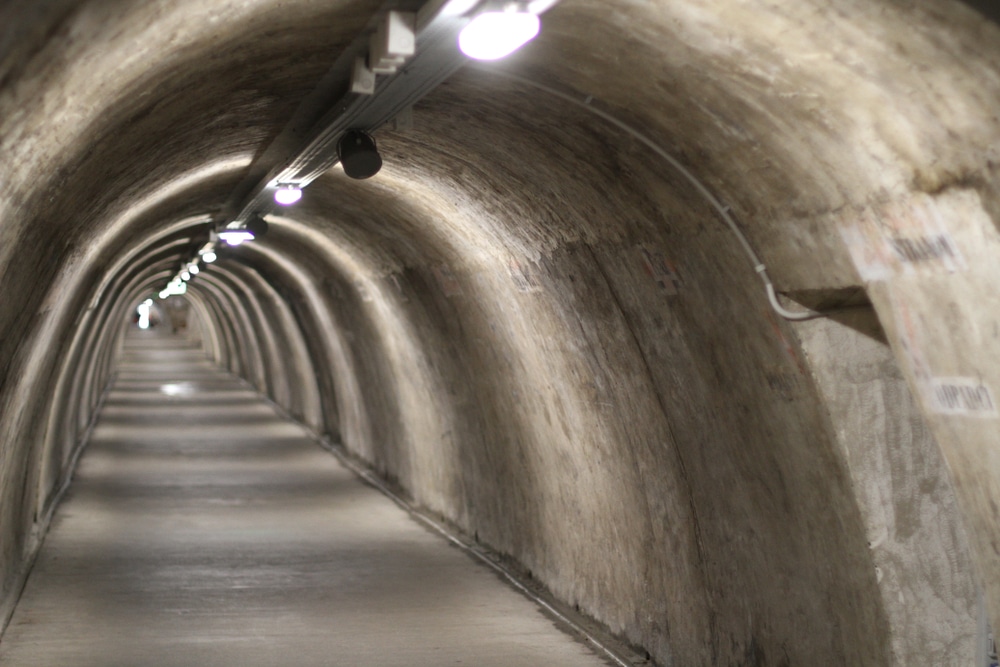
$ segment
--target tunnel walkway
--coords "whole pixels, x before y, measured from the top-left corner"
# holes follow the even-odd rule
[[[295,424],[286,421],[252,391],[206,361],[200,350],[180,338],[133,334],[127,341],[124,361],[70,489],[58,511],[0,647],[0,666],[268,665],[605,665],[587,646],[563,632],[534,605],[485,567],[414,521],[409,514],[353,475]]]

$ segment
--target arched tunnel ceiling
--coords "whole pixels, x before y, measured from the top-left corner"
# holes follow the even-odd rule
[[[824,664],[935,664],[947,642],[973,650],[976,581],[983,587],[993,618],[1000,618],[999,479],[994,418],[974,421],[935,411],[924,390],[940,377],[975,377],[1000,392],[1000,365],[992,362],[996,268],[1000,134],[1000,33],[969,3],[841,0],[837,2],[564,0],[544,15],[543,36],[504,63],[467,66],[417,104],[412,128],[377,132],[385,167],[373,180],[351,181],[336,167],[310,185],[301,204],[269,216],[271,232],[254,244],[227,250],[190,288],[211,354],[312,427],[343,444],[414,498],[520,563],[552,590],[667,664],[797,664],[808,657]],[[52,1],[0,8],[0,279],[0,438],[30,444],[3,450],[1,510],[23,518],[1,526],[7,593],[31,524],[63,473],[54,443],[95,407],[126,309],[160,288],[196,251],[249,175],[265,169],[266,151],[338,57],[388,4],[376,1]],[[866,307],[813,324],[792,325],[771,312],[751,260],[690,180],[635,137],[587,109],[618,118],[675,158],[728,208],[783,293],[808,305],[829,305],[846,295]],[[875,278],[852,239],[903,224],[948,234],[962,254],[961,271],[941,275],[908,266]],[[932,489],[887,520],[877,495],[894,491],[864,452],[873,451],[866,414],[886,433],[886,459],[920,451],[899,488]],[[44,388],[72,384],[95,349],[66,426],[26,425],[32,415],[58,413],[62,404]],[[883,413],[842,408],[844,387],[877,386]],[[903,592],[941,604],[914,621]],[[946,555],[913,555],[918,538]]]

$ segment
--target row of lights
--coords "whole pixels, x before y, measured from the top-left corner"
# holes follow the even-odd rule
[[[216,249],[219,241],[233,247],[267,234],[268,224],[261,215],[255,215],[241,228],[227,228],[217,233],[211,232],[209,241],[199,249],[197,256],[189,262],[185,263],[177,274],[159,294],[161,299],[186,293],[187,284],[205,268],[219,258]],[[301,197],[301,190],[297,199]]]
[[[347,131],[338,142],[338,155],[339,161],[346,175],[352,179],[361,180],[372,177],[380,171],[383,162],[374,139],[366,132],[357,129]],[[296,204],[302,199],[303,193],[302,185],[295,183],[278,183],[275,187],[273,196],[276,204],[285,207]],[[245,240],[252,240],[251,236]]]
[[[160,299],[164,299],[174,295],[181,295],[186,294],[187,284],[192,278],[200,273],[203,269],[199,265],[199,261],[207,265],[217,260],[217,255],[215,252],[215,240],[210,240],[199,252],[198,257],[184,265],[178,273],[159,294]]]
[[[540,31],[540,18],[530,10],[530,3],[522,1],[486,2],[472,20],[459,34],[458,46],[466,56],[479,60],[496,60],[509,55],[536,37]],[[220,241],[230,246],[238,246],[265,234],[268,226],[263,217],[255,214],[241,226],[226,227],[217,234],[213,232],[209,241],[200,249],[196,258],[186,264],[158,295],[162,299],[186,293],[187,283],[202,270],[198,263],[209,264],[217,260],[216,244]],[[374,176],[382,168],[382,161],[373,138],[363,130],[348,130],[338,143],[338,157],[346,175],[354,179],[365,179]],[[291,206],[299,202],[304,194],[300,183],[277,183],[274,190],[274,203],[284,207]]]
[[[458,43],[461,51],[470,58],[481,60],[494,60],[506,57],[532,40],[539,34],[541,22],[538,15],[531,12],[527,2],[503,2],[486,6],[493,8],[480,12],[460,33]],[[349,130],[338,143],[338,157],[347,176],[358,180],[370,178],[381,169],[382,161],[373,138],[362,130]],[[303,195],[302,187],[295,183],[281,183],[276,186],[273,198],[278,205],[291,206],[300,201]],[[231,245],[237,245],[244,240],[253,240],[251,235]]]

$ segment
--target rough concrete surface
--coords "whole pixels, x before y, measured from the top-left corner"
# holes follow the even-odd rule
[[[463,68],[414,106],[412,127],[376,132],[385,167],[374,179],[351,182],[337,166],[313,181],[300,204],[269,216],[269,235],[224,253],[190,285],[188,327],[214,359],[352,453],[420,504],[516,562],[561,599],[646,651],[660,665],[965,665],[979,636],[973,591],[980,588],[990,617],[1000,619],[1000,362],[997,284],[1000,280],[1000,29],[969,4],[950,0],[564,0],[544,15],[541,37],[504,62]],[[0,613],[7,614],[116,363],[124,321],[195,253],[245,180],[271,169],[269,146],[301,136],[297,116],[336,59],[366,28],[383,3],[373,0],[50,0],[0,5],[0,474]],[[733,218],[789,306],[851,304],[869,308],[876,325],[789,323],[770,307],[755,264],[705,193]],[[876,346],[857,330],[882,331]]]
[[[282,418],[254,392],[207,362],[201,350],[187,339],[150,332],[127,341],[126,356],[65,502],[61,505],[0,648],[0,664],[13,667],[71,665],[407,665],[606,665],[587,645],[556,627],[535,605],[449,543],[413,521],[406,512],[344,468],[299,426]]]
[[[942,664],[977,664],[977,591],[971,572],[966,537],[949,478],[937,445],[900,373],[871,309],[861,308],[845,316],[842,322],[819,320],[803,324],[799,334],[829,408],[831,421],[841,443],[864,520],[876,575],[891,628],[893,657],[897,664],[918,664],[932,656]]]

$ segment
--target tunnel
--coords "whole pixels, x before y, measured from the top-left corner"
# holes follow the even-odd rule
[[[540,17],[540,34],[504,59],[480,61],[461,54],[454,37],[489,4],[470,0],[42,0],[0,5],[0,616],[6,627],[120,368],[139,304],[148,303],[163,341],[182,340],[412,506],[443,523],[657,666],[990,665],[991,619],[1000,619],[1000,440],[1000,34],[996,4],[942,0],[538,0],[501,6]],[[366,179],[348,176],[347,132],[358,132],[382,168]],[[284,207],[272,195],[293,185],[302,199]],[[224,236],[247,228],[256,238],[231,246]]]

